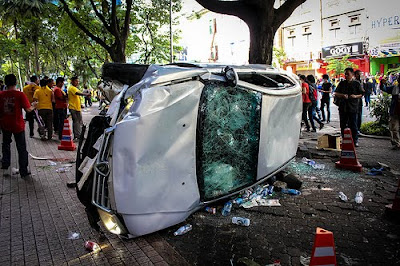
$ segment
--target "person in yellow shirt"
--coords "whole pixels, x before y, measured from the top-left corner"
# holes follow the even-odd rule
[[[24,87],[23,88],[23,92],[27,97],[29,102],[32,104],[33,100],[34,91],[40,88],[39,83],[40,82],[38,77],[34,75],[30,79],[30,84],[29,84]],[[26,114],[26,121],[28,121],[29,125],[30,137],[32,138],[34,135],[34,125],[35,113],[33,112],[29,112],[27,113]]]
[[[47,139],[50,140],[52,139],[53,131],[53,113],[52,102],[54,101],[54,97],[53,92],[52,90],[48,88],[49,80],[41,80],[40,83],[40,89],[36,90],[33,96],[34,101],[38,101],[37,107],[38,111],[38,113],[42,118],[44,122],[45,126],[47,130]],[[41,135],[42,139],[45,137]]]
[[[68,98],[68,103],[69,103],[68,107],[70,111],[73,123],[73,127],[74,141],[77,141],[80,137],[82,128],[83,120],[82,122],[81,105],[80,96],[89,96],[89,94],[87,93],[83,93],[77,88],[79,84],[79,78],[77,77],[72,77],[71,80],[71,86],[68,87],[68,92],[67,90]]]

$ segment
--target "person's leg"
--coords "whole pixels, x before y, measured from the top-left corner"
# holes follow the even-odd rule
[[[42,110],[38,110],[38,116],[39,114],[40,118],[38,118],[39,120],[41,117],[42,124],[43,122],[43,127],[39,127],[38,130],[39,134],[42,139],[45,137],[46,121],[45,112],[46,114],[45,110],[41,109]]]
[[[6,169],[10,166],[11,156],[10,145],[12,141],[11,137],[12,135],[12,133],[8,131],[3,130],[2,132],[3,137],[2,148],[2,169]]]
[[[314,132],[316,130],[315,125],[313,119],[313,107],[310,105],[309,104],[308,111],[308,117],[310,121],[311,126]]]
[[[394,147],[400,147],[399,127],[399,123],[400,121],[399,116],[393,115],[394,116],[390,116],[389,123],[389,128],[391,136],[391,142]]]
[[[89,100],[89,106],[92,106],[92,102],[91,97],[87,100]]]
[[[84,98],[85,102],[85,107],[89,106],[88,105],[88,100],[85,96]]]
[[[75,110],[71,110],[70,109],[73,122],[73,128],[74,138],[79,138],[81,133],[81,129],[82,119],[81,112]]]
[[[29,127],[30,137],[33,137],[34,135],[34,113],[33,111],[31,112],[27,112],[26,115],[26,120],[28,121]]]
[[[58,133],[59,129],[59,116],[58,118],[59,113],[56,111],[58,110],[54,108],[53,111],[53,128],[55,133]]]
[[[303,121],[305,125],[307,130],[309,131],[310,130],[310,126],[308,122],[307,115],[308,105],[305,103],[303,103],[302,118]]]
[[[64,126],[64,121],[66,118],[66,109],[56,109],[58,117],[58,125],[59,127],[58,132],[59,140],[63,139],[62,138],[62,134]]]
[[[322,121],[326,121],[325,110],[325,106],[326,102],[323,100],[321,100],[321,107]]]
[[[326,102],[327,114],[327,123],[330,123],[330,115],[331,117],[330,108],[330,100],[329,98]]]
[[[358,114],[356,113],[349,113],[348,116],[348,123],[349,127],[351,130],[354,143],[354,144],[358,144],[358,125],[357,127]]]
[[[20,175],[23,177],[29,174],[28,169],[28,154],[26,148],[25,132],[23,130],[22,132],[14,134],[14,138],[15,140],[18,153],[19,169]]]
[[[358,112],[356,118],[357,122],[356,124],[357,128],[357,131],[359,131],[361,127],[362,119],[362,105],[360,109],[359,112],[359,114]],[[362,102],[360,103],[362,104]]]

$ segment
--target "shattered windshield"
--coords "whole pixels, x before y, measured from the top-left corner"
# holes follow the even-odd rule
[[[230,193],[255,182],[257,173],[258,152],[260,129],[261,103],[261,93],[255,92],[239,86],[235,87],[228,87],[222,83],[212,82],[205,85],[201,99],[198,122],[197,147],[197,169],[198,181],[202,200],[210,200]]]

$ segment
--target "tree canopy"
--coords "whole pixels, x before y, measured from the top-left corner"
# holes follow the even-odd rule
[[[101,66],[106,62],[127,62],[142,63],[165,63],[169,61],[169,0],[142,0],[136,1],[128,0],[119,5],[116,0],[61,0],[57,1],[41,0],[0,0],[0,76],[10,73],[19,74],[21,82],[27,80],[31,75],[64,76],[79,75],[85,83],[99,77]],[[181,8],[181,0],[173,0],[173,11],[178,12]],[[179,36],[178,32],[174,32],[175,41]],[[180,47],[174,47],[177,51]]]

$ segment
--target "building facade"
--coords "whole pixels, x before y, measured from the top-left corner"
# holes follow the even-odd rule
[[[399,22],[400,7],[395,0],[381,0],[378,8],[375,0],[308,0],[296,9],[292,15],[281,27],[277,34],[278,42],[285,51],[288,58],[285,68],[291,69],[296,74],[311,74],[320,76],[326,72],[326,59],[331,58],[340,58],[349,54],[349,60],[356,64],[358,68],[367,75],[376,72],[385,73],[389,69],[399,64],[400,28]]]

